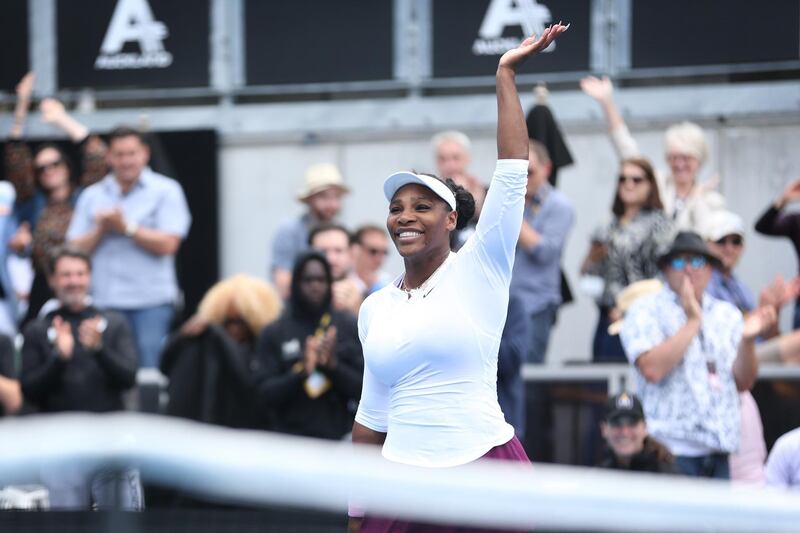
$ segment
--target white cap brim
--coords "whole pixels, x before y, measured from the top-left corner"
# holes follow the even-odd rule
[[[428,188],[449,205],[452,210],[456,210],[456,200],[454,194],[446,184],[439,180],[430,176],[414,174],[414,173],[404,171],[395,173],[386,178],[383,188],[386,199],[390,202],[397,191],[404,186],[410,184],[418,184]]]

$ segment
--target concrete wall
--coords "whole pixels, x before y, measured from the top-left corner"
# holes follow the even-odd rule
[[[382,196],[381,184],[384,177],[396,169],[433,169],[433,162],[429,142],[431,130],[412,135],[405,134],[395,139],[385,135],[379,140],[345,140],[312,145],[293,143],[227,142],[221,152],[222,271],[226,275],[241,271],[265,276],[270,257],[269,244],[276,227],[283,219],[302,213],[302,207],[295,199],[306,165],[331,160],[339,165],[353,192],[347,198],[342,220],[352,227],[365,222],[383,223],[387,204]],[[705,179],[717,173],[730,207],[750,223],[763,211],[788,180],[800,174],[800,152],[796,148],[796,139],[800,138],[800,116],[796,121],[784,119],[780,121],[750,118],[737,124],[705,125],[711,146],[711,157],[703,169]],[[576,289],[579,267],[587,248],[587,236],[598,223],[608,218],[618,171],[616,157],[599,122],[592,126],[567,127],[567,139],[577,164],[560,172],[559,185],[574,203],[578,216],[567,246],[564,263],[569,278]],[[548,361],[586,360],[590,355],[590,344],[596,320],[596,312],[593,301],[577,293],[577,302],[563,309],[549,350]],[[748,228],[747,249],[738,272],[754,290],[763,285],[777,272],[789,277],[797,272],[796,258],[787,240],[762,238]],[[474,142],[473,171],[488,179],[491,175],[496,151],[493,131],[465,129]],[[633,129],[643,152],[663,170],[662,129],[660,125]],[[403,266],[395,254],[389,258],[390,271],[399,273]],[[788,323],[788,311],[784,317],[784,326]]]

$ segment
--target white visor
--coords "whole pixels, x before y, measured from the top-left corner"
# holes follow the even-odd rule
[[[425,175],[420,175],[405,171],[395,173],[389,176],[384,183],[384,193],[386,198],[390,203],[397,190],[408,184],[418,184],[428,188],[449,205],[452,210],[456,210],[456,200],[454,194],[447,185],[438,179]]]

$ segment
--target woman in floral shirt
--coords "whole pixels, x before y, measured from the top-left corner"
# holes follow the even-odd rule
[[[627,362],[618,337],[611,335],[607,332],[609,324],[620,318],[615,303],[616,295],[629,284],[644,279],[655,277],[659,272],[657,259],[673,238],[673,224],[664,214],[653,169],[647,159],[631,158],[623,161],[612,209],[613,217],[611,222],[600,227],[593,236],[589,252],[582,267],[582,273],[597,275],[603,279],[603,289],[597,301],[600,314],[593,344],[593,358],[595,362]]]

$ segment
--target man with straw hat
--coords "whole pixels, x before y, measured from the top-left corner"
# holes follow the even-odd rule
[[[320,163],[312,165],[306,170],[304,187],[298,193],[297,199],[307,205],[307,211],[300,217],[285,221],[278,229],[273,240],[271,269],[273,280],[282,298],[287,299],[291,280],[291,273],[296,257],[308,250],[308,238],[311,229],[319,224],[332,222],[339,214],[342,204],[342,196],[349,192],[337,167],[331,163]]]

